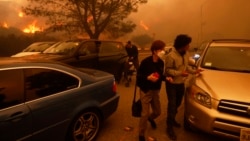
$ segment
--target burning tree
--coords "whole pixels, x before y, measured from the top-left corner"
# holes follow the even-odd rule
[[[94,39],[98,39],[101,34],[105,34],[112,38],[117,38],[131,32],[135,29],[136,25],[131,21],[126,19],[132,12],[137,12],[139,4],[147,3],[147,0],[26,0],[29,2],[29,6],[23,7],[23,12],[28,15],[32,15],[38,17],[46,17],[49,28],[54,30],[52,31],[66,31],[71,34],[80,33],[87,33],[90,38]]]

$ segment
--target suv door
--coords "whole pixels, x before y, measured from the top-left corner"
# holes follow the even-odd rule
[[[96,68],[98,63],[98,52],[97,47],[95,41],[83,41],[79,46],[75,55],[74,61],[70,62],[65,61],[65,63],[66,63],[73,66],[79,67],[92,68]]]
[[[11,70],[1,70],[0,73],[0,127],[0,140],[3,141],[25,140],[29,140],[31,139],[32,131],[32,118],[30,110],[26,105],[24,102],[24,88],[23,71],[18,69],[13,69]]]
[[[99,60],[98,69],[106,71],[115,75],[116,80],[119,82],[122,76],[124,66],[127,60],[127,53],[125,49],[125,48],[121,42],[111,41],[101,41],[100,45],[99,46]]]

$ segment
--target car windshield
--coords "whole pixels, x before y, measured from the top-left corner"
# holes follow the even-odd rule
[[[247,72],[249,73],[250,71],[250,47],[228,47],[220,46],[222,47],[217,46],[216,47],[212,47],[208,48],[208,49],[204,55],[204,57],[202,61],[202,65],[201,66],[205,68],[212,69],[227,71]]]
[[[43,53],[48,54],[54,54],[63,55],[67,55],[72,56],[75,52],[79,44],[79,42],[61,42],[57,43],[45,50]]]
[[[42,52],[46,49],[52,45],[54,44],[52,43],[34,43],[32,44],[22,51],[25,52]]]

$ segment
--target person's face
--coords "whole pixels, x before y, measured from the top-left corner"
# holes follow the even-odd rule
[[[165,53],[164,49],[162,49],[154,51],[155,56],[156,56],[161,59],[163,59],[165,55]]]
[[[178,50],[181,55],[184,55],[189,49],[190,45],[189,44],[183,47]]]
[[[132,47],[132,44],[128,44],[128,47]]]
[[[186,51],[188,51],[190,46],[190,44],[189,44],[185,46],[184,49]]]

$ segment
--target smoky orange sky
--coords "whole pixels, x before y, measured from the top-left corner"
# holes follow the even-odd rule
[[[182,33],[189,34],[193,39],[193,44],[196,45],[202,41],[205,40],[217,38],[250,38],[250,0],[148,0],[147,4],[140,5],[137,13],[131,14],[130,18],[137,24],[137,28],[133,33],[128,35],[124,38],[128,39],[136,35],[143,34],[147,34],[157,39],[161,39],[168,43],[173,41],[176,35]],[[1,20],[5,20],[20,28],[24,28],[27,22],[31,22],[37,18],[31,17],[26,17],[26,20],[23,21],[24,18],[18,18],[14,13],[18,11],[18,7],[26,4],[26,0],[8,0],[0,1],[0,12],[5,14],[0,15]],[[8,11],[6,7],[2,7],[3,3],[12,3],[7,6],[16,9],[12,11]],[[42,27],[42,22],[38,21],[37,24]]]
[[[217,38],[250,38],[250,0],[150,0],[146,5],[140,6],[138,13],[134,14],[131,16],[137,23],[142,20],[148,27],[148,31],[143,31],[142,27],[136,29],[141,33],[146,32],[155,36],[156,39],[161,39],[167,42],[173,42],[176,35],[182,33],[189,34],[193,39],[193,45],[197,45],[202,41]]]

